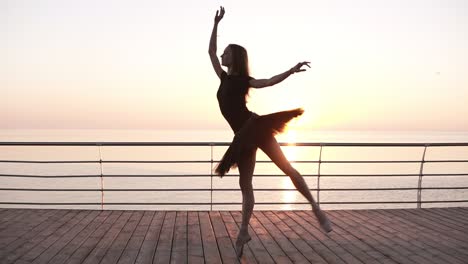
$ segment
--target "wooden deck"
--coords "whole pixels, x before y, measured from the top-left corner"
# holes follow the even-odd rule
[[[200,263],[238,263],[233,246],[242,214],[237,211],[194,212],[190,211],[122,211],[15,209],[0,209],[0,263]],[[468,263],[468,208],[451,208],[431,209],[365,210],[347,210],[327,211],[334,225],[334,231],[328,235],[320,231],[314,217],[307,211],[255,211],[251,221],[251,240],[244,250],[242,263]]]

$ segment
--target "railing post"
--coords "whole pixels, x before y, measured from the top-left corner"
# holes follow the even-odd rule
[[[101,144],[97,144],[99,152],[99,157],[100,171],[101,189],[101,210],[104,210],[104,202],[103,179],[103,170],[102,157],[101,148]]]
[[[210,163],[210,211],[214,210],[213,209],[213,162],[213,150],[214,144],[212,143],[210,143],[211,154]]]
[[[320,142],[320,151],[318,163],[318,169],[317,186],[317,203],[320,207],[320,183],[321,167],[322,149],[322,145]]]
[[[418,181],[417,199],[417,208],[421,208],[421,198],[422,186],[423,172],[425,160],[425,156],[428,145],[426,144],[423,152],[422,159],[420,167],[420,171]]]

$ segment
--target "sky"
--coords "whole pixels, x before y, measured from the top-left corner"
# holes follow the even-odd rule
[[[80,128],[113,129],[230,129],[219,110],[216,95],[219,83],[208,56],[208,45],[215,13],[221,4],[227,11],[218,28],[218,56],[229,43],[240,44],[248,50],[252,78],[268,78],[288,70],[300,61],[311,61],[311,69],[294,75],[277,85],[262,89],[251,89],[248,108],[260,115],[300,107],[305,109],[305,114],[291,125],[303,129],[345,131],[349,130],[410,131],[468,131],[468,2],[463,0],[391,0],[324,1],[306,0],[278,1],[267,0],[199,1],[40,0],[0,0],[0,129],[76,129]]]

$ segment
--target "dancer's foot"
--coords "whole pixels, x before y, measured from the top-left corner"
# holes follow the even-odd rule
[[[243,249],[244,245],[250,241],[251,239],[250,235],[246,232],[244,232],[240,231],[238,237],[236,241],[236,253],[238,258],[241,258],[243,253]]]
[[[330,221],[324,212],[320,209],[316,210],[313,210],[313,211],[319,222],[322,229],[327,233],[332,231],[331,223]]]

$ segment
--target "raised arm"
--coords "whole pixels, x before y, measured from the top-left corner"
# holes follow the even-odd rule
[[[251,79],[249,82],[250,86],[254,88],[262,88],[272,86],[281,82],[291,75],[297,72],[302,72],[307,70],[305,69],[301,69],[301,67],[305,65],[310,68],[309,63],[311,62],[300,62],[295,66],[290,69],[289,70],[282,73],[274,76],[269,79]]]
[[[216,13],[214,20],[214,24],[210,40],[209,47],[209,55],[214,69],[219,78],[221,78],[221,74],[223,70],[216,54],[217,46],[217,30],[219,22],[220,22],[224,15],[225,11],[223,7],[220,7],[220,11],[217,10]]]

